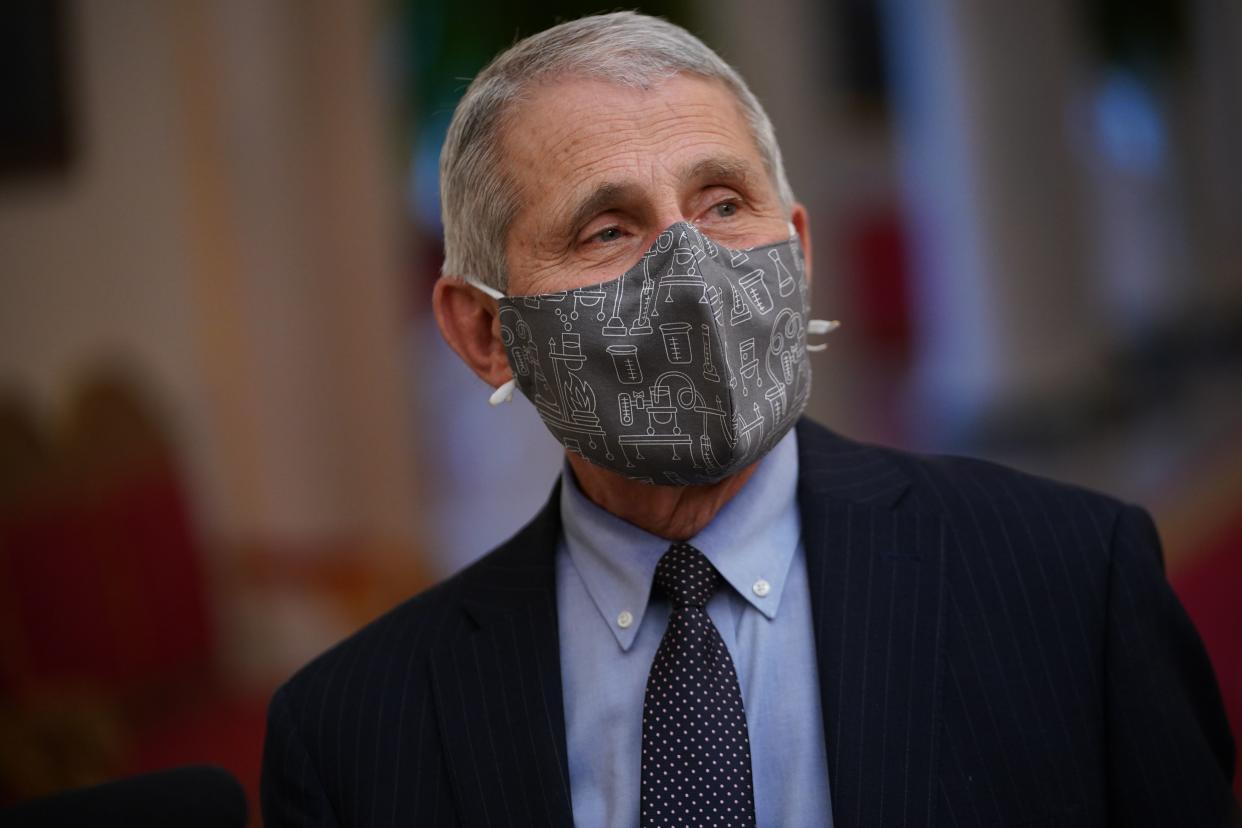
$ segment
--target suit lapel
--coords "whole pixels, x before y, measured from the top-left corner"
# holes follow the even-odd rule
[[[554,552],[559,536],[558,488],[541,514],[483,566],[472,572],[463,587],[463,606],[479,628],[433,660],[432,675],[446,757],[464,825],[529,824],[557,826],[572,824],[564,727],[554,571]]]
[[[895,508],[909,483],[898,467],[880,451],[848,442],[809,423],[799,427],[800,465],[799,499],[811,592],[821,698],[835,828],[887,825],[929,826],[932,816],[942,650],[943,528],[939,517]]]

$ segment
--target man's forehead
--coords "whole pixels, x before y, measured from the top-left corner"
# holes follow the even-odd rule
[[[635,87],[593,77],[566,76],[541,82],[508,111],[501,137],[507,154],[515,154],[520,160],[535,161],[562,158],[583,151],[596,151],[639,138],[649,142],[687,130],[705,130],[721,140],[732,141],[749,138],[750,129],[736,97],[718,80],[682,73],[647,87]]]
[[[708,176],[750,183],[765,171],[751,130],[733,94],[718,80],[680,74],[644,90],[592,78],[563,78],[543,84],[508,119],[503,140],[509,173],[515,178],[527,202],[553,195],[555,213],[577,212],[585,199],[604,201],[651,182],[654,166],[684,183]]]

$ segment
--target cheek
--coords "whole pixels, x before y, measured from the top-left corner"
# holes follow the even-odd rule
[[[567,274],[571,273],[566,255],[562,251],[541,250],[538,246],[528,245],[520,245],[512,248],[507,258],[510,278],[508,293],[512,295],[524,295],[554,292],[566,289],[565,285]]]

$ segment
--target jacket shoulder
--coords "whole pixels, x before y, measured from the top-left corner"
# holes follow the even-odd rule
[[[374,674],[377,668],[382,675],[399,676],[420,664],[431,651],[464,633],[465,619],[459,609],[460,584],[467,579],[466,570],[400,603],[312,659],[285,681],[278,691],[295,712],[321,706],[328,698],[348,695],[352,686],[356,692],[361,692],[361,683],[353,680],[360,673]]]
[[[434,651],[451,645],[476,629],[466,605],[472,595],[483,593],[498,580],[503,581],[514,571],[546,559],[550,565],[552,549],[548,547],[557,527],[556,492],[548,506],[510,539],[445,580],[400,603],[308,662],[276,691],[295,710],[323,704],[330,697],[362,702],[361,694],[389,691],[385,684],[405,685],[400,692],[408,692],[410,682],[420,680]]]
[[[816,491],[831,497],[864,503],[882,502],[903,511],[949,515],[974,508],[999,511],[1006,514],[1045,511],[1054,506],[1084,510],[1097,520],[1109,521],[1122,512],[1126,506],[1115,498],[1078,486],[1031,474],[991,461],[955,455],[922,453],[857,441],[841,436],[804,417],[798,426],[801,479]]]
[[[1115,497],[1075,484],[1024,471],[990,460],[951,454],[926,454],[887,448],[880,448],[911,480],[910,496],[913,503],[932,510],[953,512],[965,506],[974,506],[1009,514],[1036,512],[1043,514],[1058,510],[1080,512],[1107,523],[1116,519],[1128,505]]]

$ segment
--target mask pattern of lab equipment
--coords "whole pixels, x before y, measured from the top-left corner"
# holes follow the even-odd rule
[[[557,293],[505,297],[499,301],[501,334],[517,385],[532,402],[549,430],[566,448],[589,461],[630,478],[654,484],[681,485],[713,483],[753,463],[781,439],[803,411],[810,394],[811,374],[807,351],[808,290],[798,237],[749,249],[731,250],[717,245],[690,223],[680,222],[665,230],[635,266],[614,280]]]

